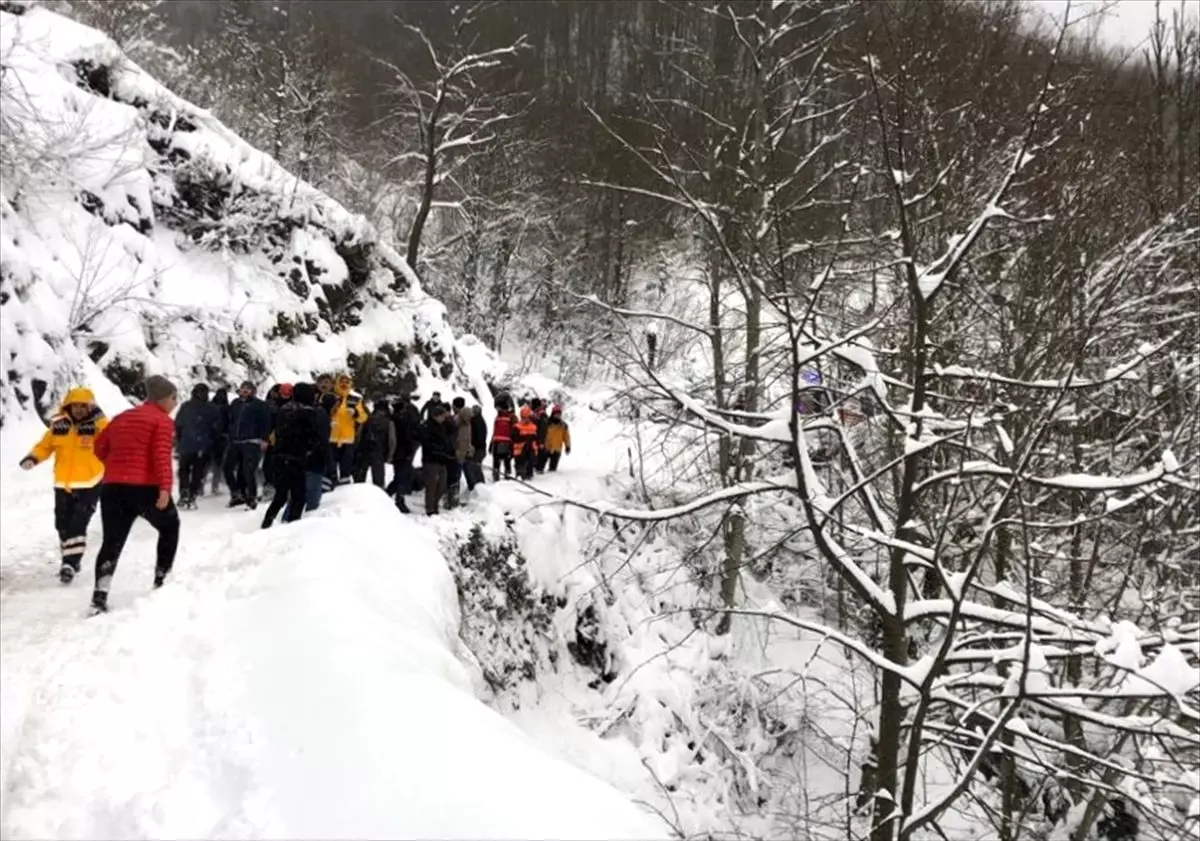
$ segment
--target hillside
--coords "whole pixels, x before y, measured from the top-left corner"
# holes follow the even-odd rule
[[[427,296],[403,260],[380,242],[372,226],[244,142],[216,119],[157,84],[101,33],[44,10],[10,5],[0,13],[0,60],[3,66],[3,190],[0,196],[0,325],[5,374],[0,385],[0,419],[32,409],[43,415],[66,386],[82,378],[105,394],[109,383],[129,395],[146,373],[168,373],[185,382],[290,381],[352,366],[362,388],[393,391],[403,382],[456,377],[454,342],[441,304]]]

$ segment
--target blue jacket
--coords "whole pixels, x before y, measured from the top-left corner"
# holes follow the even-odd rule
[[[268,405],[262,400],[256,397],[245,399],[239,398],[230,403],[229,430],[229,441],[233,443],[244,442],[261,442],[267,440],[271,432],[272,418]]]
[[[181,456],[187,456],[211,453],[220,433],[221,415],[220,408],[211,402],[189,399],[180,406],[175,419],[177,449]]]

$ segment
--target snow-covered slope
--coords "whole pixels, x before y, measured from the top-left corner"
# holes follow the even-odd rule
[[[55,548],[46,476],[8,470],[0,484],[4,514],[0,708],[0,836],[7,838],[277,837],[282,838],[662,838],[665,830],[610,787],[542,751],[517,728],[473,698],[471,677],[457,657],[458,611],[455,587],[431,530],[399,513],[375,487],[341,488],[322,508],[296,524],[261,532],[256,514],[226,512],[216,498],[186,515],[176,573],[161,591],[150,591],[154,532],[137,526],[114,581],[110,615],[84,619],[86,592],[53,583]]]
[[[425,295],[413,273],[364,220],[285,170],[204,111],[170,93],[136,66],[103,34],[45,10],[8,3],[0,13],[3,154],[0,199],[0,327],[4,374],[0,379],[0,419],[33,409],[44,415],[65,388],[79,381],[103,390],[102,377],[129,394],[147,373],[168,373],[183,382],[289,381],[350,367],[368,390],[392,390],[402,381],[457,378],[454,343],[441,304]]]

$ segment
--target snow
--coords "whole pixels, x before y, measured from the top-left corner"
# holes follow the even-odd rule
[[[183,540],[175,572],[162,591],[149,591],[154,533],[138,525],[117,571],[109,615],[85,620],[86,583],[65,589],[55,582],[50,483],[45,472],[4,475],[2,686],[0,690],[0,786],[5,792],[0,828],[4,838],[75,837],[664,838],[664,829],[607,784],[546,753],[519,730],[473,697],[470,672],[458,657],[456,591],[433,532],[420,521],[403,518],[374,487],[341,488],[299,523],[260,532],[257,515],[223,510],[217,498],[184,515]]]
[[[6,141],[21,152],[0,193],[0,252],[5,302],[0,308],[0,341],[5,349],[6,376],[0,379],[0,416],[7,422],[34,409],[29,398],[34,380],[49,383],[48,404],[85,377],[96,388],[119,380],[114,370],[167,374],[188,388],[193,382],[296,381],[347,368],[349,356],[415,346],[446,359],[449,367],[425,364],[426,353],[407,353],[404,371],[425,382],[454,378],[455,341],[441,303],[425,295],[414,273],[368,223],[240,139],[207,112],[179,98],[150,78],[101,33],[34,5],[19,16],[0,11],[0,50],[5,68],[4,98]],[[207,190],[225,205],[221,216],[189,229],[180,220],[197,214],[184,200],[185,187]],[[75,65],[83,60],[108,69],[112,97],[102,96],[78,83]],[[348,249],[356,249],[360,274],[352,276]],[[161,147],[191,156],[181,162],[155,150]],[[81,198],[86,191],[100,203],[89,212]]]

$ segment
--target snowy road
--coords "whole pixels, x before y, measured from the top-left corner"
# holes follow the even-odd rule
[[[457,604],[453,581],[438,551],[436,532],[422,520],[402,518],[375,488],[340,489],[321,510],[298,524],[261,532],[257,514],[224,511],[219,500],[203,500],[198,511],[186,513],[176,573],[161,591],[151,591],[154,532],[142,523],[136,526],[115,578],[108,616],[84,618],[92,576],[88,568],[69,588],[58,585],[47,476],[5,473],[2,484],[0,578],[0,835],[6,838],[207,837],[643,838],[663,835],[661,829],[613,788],[541,751],[520,730],[474,699],[468,673],[457,656]],[[93,560],[99,538],[97,516],[87,561]]]

